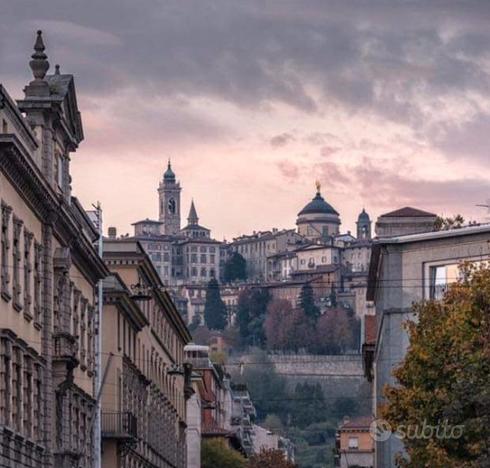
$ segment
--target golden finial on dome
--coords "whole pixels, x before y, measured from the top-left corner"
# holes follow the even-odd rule
[[[319,192],[320,194],[321,184],[319,180],[318,181],[317,179],[315,183],[318,194]]]

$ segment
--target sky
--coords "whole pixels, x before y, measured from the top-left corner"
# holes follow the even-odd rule
[[[342,231],[354,230],[357,216],[364,206],[374,221],[381,213],[409,205],[448,216],[461,212],[468,220],[487,221],[487,210],[475,206],[490,199],[490,1],[391,0],[349,1],[245,0],[0,0],[0,80],[15,99],[23,97],[22,88],[32,79],[28,64],[37,29],[42,29],[51,70],[60,63],[62,73],[74,73],[85,137],[71,162],[74,192],[86,207],[96,201],[102,202],[105,226],[116,226],[119,233],[132,232],[131,223],[142,218],[157,218],[157,187],[169,158],[183,188],[182,207],[184,222],[193,197],[201,223],[212,229],[213,236],[220,239],[264,229],[294,227],[297,213],[315,194],[315,180],[321,181],[323,197],[341,214]]]

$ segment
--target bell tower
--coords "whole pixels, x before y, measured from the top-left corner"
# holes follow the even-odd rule
[[[162,234],[169,235],[175,235],[179,234],[181,226],[180,217],[180,196],[181,188],[179,183],[176,179],[175,175],[171,167],[171,162],[169,160],[167,169],[164,174],[158,188],[159,198],[159,221],[163,223],[162,228]]]

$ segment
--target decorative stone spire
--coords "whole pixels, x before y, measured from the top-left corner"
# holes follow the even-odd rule
[[[188,224],[191,225],[198,225],[199,220],[196,209],[194,203],[193,199],[191,202],[191,205],[188,217]]]
[[[317,190],[317,194],[320,194],[321,186],[321,184],[319,180],[316,180],[315,185]]]
[[[37,30],[37,37],[34,46],[34,52],[32,55],[32,60],[28,63],[32,71],[34,78],[25,89],[26,96],[44,96],[49,95],[49,86],[45,78],[47,72],[49,68],[49,63],[47,59],[47,56],[44,52],[45,48],[42,36],[42,30]]]
[[[30,67],[33,73],[34,77],[36,81],[44,80],[46,74],[49,68],[49,63],[47,60],[47,56],[44,52],[45,48],[43,41],[42,34],[42,30],[37,30],[37,36],[34,47],[35,52],[31,55],[32,59],[30,62]]]
[[[60,75],[60,66],[61,65],[57,64],[55,66],[55,75]]]

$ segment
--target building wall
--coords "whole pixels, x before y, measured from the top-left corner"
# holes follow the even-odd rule
[[[118,466],[129,467],[138,461],[158,466],[181,468],[185,466],[186,449],[185,438],[186,404],[183,375],[175,375],[170,372],[175,366],[182,367],[184,360],[183,348],[191,338],[166,293],[161,292],[161,284],[149,258],[135,241],[129,241],[125,244],[134,247],[134,253],[124,247],[124,240],[105,243],[104,259],[112,272],[120,277],[125,287],[126,301],[113,299],[114,293],[109,290],[105,293],[103,332],[104,369],[107,368],[107,380],[103,388],[102,399],[102,414],[130,412],[136,419],[138,436],[137,443],[127,449]],[[147,294],[145,299],[132,299],[131,286],[138,283]],[[118,445],[114,438],[105,436],[104,446]],[[104,455],[104,462],[115,463],[109,456]],[[134,310],[129,309],[125,305],[128,300]],[[140,324],[135,323],[136,314],[140,319]]]
[[[406,321],[415,319],[411,308],[413,303],[429,298],[430,284],[430,266],[447,263],[452,264],[465,260],[489,259],[488,247],[489,233],[453,238],[446,238],[396,245],[387,245],[382,257],[381,270],[378,281],[379,286],[376,292],[376,311],[380,328],[375,363],[375,387],[376,415],[378,405],[383,404],[382,390],[385,385],[395,383],[391,372],[403,359],[409,345],[409,339],[403,325]],[[378,442],[376,448],[376,467],[393,467],[395,455],[404,448],[398,439],[391,437],[387,442]]]

